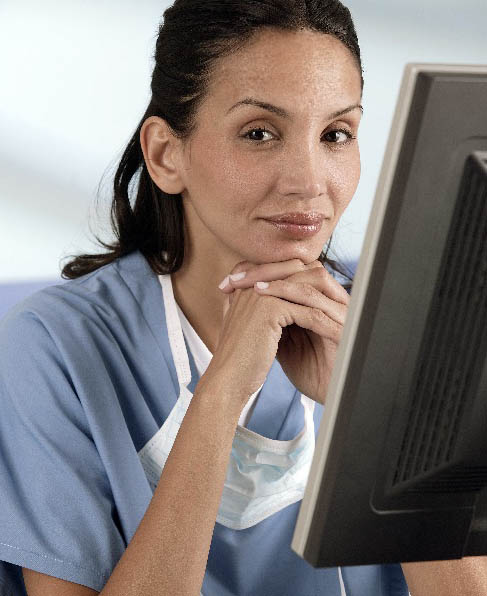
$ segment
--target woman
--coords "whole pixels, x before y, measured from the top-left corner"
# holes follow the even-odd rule
[[[316,569],[292,552],[290,546],[350,296],[330,272],[344,272],[321,251],[356,191],[360,173],[358,141],[363,82],[359,47],[349,11],[338,1],[177,0],[165,13],[157,42],[150,103],[123,156],[115,178],[113,213],[117,241],[108,254],[78,256],[62,270],[69,282],[42,290],[12,310],[0,325],[2,476],[0,523],[3,594],[195,595],[312,596],[408,596],[401,565]],[[129,197],[135,181],[138,186],[133,207]]]

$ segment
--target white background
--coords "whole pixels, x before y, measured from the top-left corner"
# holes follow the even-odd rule
[[[68,255],[97,250],[91,231],[110,241],[109,212],[111,184],[118,161],[149,101],[152,60],[158,25],[169,2],[116,0],[45,2],[2,0],[0,4],[0,282],[60,279],[60,271]],[[362,177],[357,193],[338,225],[333,245],[338,256],[349,263],[359,259],[404,66],[408,62],[427,62],[487,64],[487,2],[483,0],[410,0],[406,3],[387,0],[345,0],[353,15],[361,47],[365,72],[364,115],[359,136],[362,156]],[[101,181],[100,200],[96,202],[96,194]]]

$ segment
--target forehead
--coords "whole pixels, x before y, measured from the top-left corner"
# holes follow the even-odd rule
[[[358,64],[350,50],[341,42],[333,36],[310,31],[287,32],[271,29],[260,32],[243,48],[234,54],[217,61],[209,88],[208,101],[208,109],[225,110],[245,95],[254,95],[269,101],[278,98],[290,107],[297,104],[301,106],[320,107],[327,105],[358,101],[361,95],[361,82]]]

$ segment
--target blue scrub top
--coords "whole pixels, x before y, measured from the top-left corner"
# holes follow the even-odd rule
[[[40,290],[10,310],[0,323],[0,596],[26,595],[21,566],[101,591],[141,521],[153,495],[137,453],[160,428],[175,404],[180,389],[169,345],[161,284],[143,255],[137,250],[77,279]],[[300,505],[299,501],[246,530],[234,530],[215,524],[202,591],[205,596],[340,596],[341,592],[337,568],[315,569],[289,548]],[[299,394],[275,359],[246,428],[269,438],[288,441],[301,432],[305,421]],[[409,596],[400,564],[341,567],[346,596]],[[200,377],[188,348],[192,377],[189,389],[193,392]],[[315,430],[317,434],[324,406],[316,403],[314,415]]]

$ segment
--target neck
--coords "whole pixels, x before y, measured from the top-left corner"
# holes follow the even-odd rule
[[[177,303],[193,328],[212,354],[216,348],[221,331],[225,294],[217,287],[221,282],[232,270],[237,263],[244,259],[237,254],[232,254],[228,249],[217,242],[214,235],[203,225],[200,219],[194,211],[190,203],[185,203],[185,232],[184,261],[180,269],[171,275],[174,296]]]

